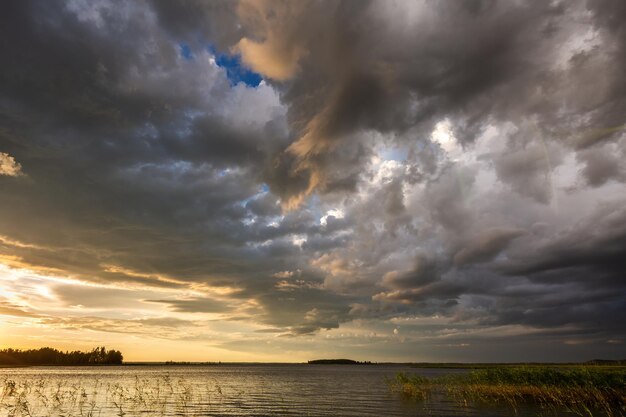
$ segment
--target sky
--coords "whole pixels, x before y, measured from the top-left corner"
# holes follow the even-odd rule
[[[511,1],[333,1],[68,0],[63,2],[8,0],[0,5],[0,347],[86,349],[101,345],[123,351],[126,360],[295,362],[338,357],[375,361],[577,361],[626,358],[626,1]]]

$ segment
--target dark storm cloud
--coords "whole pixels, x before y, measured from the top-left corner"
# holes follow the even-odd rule
[[[244,2],[248,26],[259,32],[239,47],[245,60],[272,79],[289,80],[283,98],[289,105],[289,121],[299,136],[277,163],[284,172],[280,177],[268,176],[268,181],[289,207],[300,203],[303,197],[316,189],[322,192],[333,188],[327,185],[340,180],[341,173],[333,172],[332,167],[362,164],[363,160],[344,161],[345,150],[362,145],[353,133],[365,130],[393,133],[413,132],[422,137],[437,120],[450,116],[459,141],[469,143],[494,119],[518,123],[535,119],[519,136],[545,136],[545,140],[565,140],[572,146],[614,138],[621,133],[610,128],[623,125],[624,104],[623,79],[619,74],[624,67],[620,20],[614,16],[623,12],[620,8],[600,3],[542,3],[454,2],[450,3],[406,2],[338,2],[286,4],[275,2]],[[515,155],[504,155],[498,162],[499,176],[516,190],[541,202],[547,202],[551,197],[541,184],[546,169],[541,149],[518,149]],[[559,55],[567,42],[579,42],[585,31],[594,29],[602,47],[580,51],[559,64]],[[272,51],[274,61],[285,73],[275,77],[277,70],[260,56],[261,51]],[[515,168],[530,161],[534,169]],[[558,158],[548,162],[555,166],[559,164]],[[601,81],[596,78],[601,71],[604,75]],[[594,12],[589,18],[587,8]]]
[[[473,263],[490,261],[496,256],[514,239],[522,235],[524,231],[513,229],[492,229],[477,237],[471,241],[462,249],[454,255],[454,264],[459,265]]]
[[[626,100],[626,8],[620,2],[366,1],[193,1],[93,2],[76,0],[60,4],[12,0],[3,5],[0,29],[0,246],[3,263],[37,273],[63,276],[117,288],[99,290],[103,298],[136,299],[135,307],[160,306],[176,313],[222,313],[226,319],[265,325],[284,335],[305,335],[360,319],[387,321],[397,317],[440,315],[452,321],[484,325],[579,326],[571,332],[623,335],[613,318],[624,314],[624,214],[617,203],[623,198]],[[195,322],[112,322],[97,317],[52,324],[88,329],[131,328],[148,335],[153,327],[193,327]],[[213,54],[240,54],[242,63],[265,78],[257,88],[232,84]],[[55,287],[63,304],[102,308],[96,290]],[[31,314],[12,304],[2,305],[0,313]],[[566,206],[559,214],[557,196],[580,209],[580,215]]]
[[[503,265],[503,271],[512,274],[535,274],[546,271],[563,270],[574,268],[581,268],[595,270],[593,274],[595,280],[612,279],[623,286],[623,271],[625,266],[626,244],[626,211],[623,200],[610,204],[606,203],[599,205],[595,212],[583,221],[547,242],[536,247],[531,256],[529,251],[523,254],[513,254],[510,260]],[[592,281],[586,281],[591,285]]]
[[[203,48],[202,41],[208,39],[223,50],[239,40],[242,30],[238,24],[238,20],[233,2],[226,0],[220,0],[208,2],[200,0],[185,0],[175,3],[165,0],[153,0],[149,1],[157,15],[161,27],[176,39],[184,40],[201,49]]]
[[[283,97],[289,104],[289,120],[301,133],[299,139],[289,147],[289,153],[296,156],[298,162],[290,170],[309,177],[299,189],[282,191],[286,199],[291,192],[297,202],[301,195],[336,178],[325,167],[337,164],[337,150],[355,144],[346,144],[352,132],[371,129],[383,132],[403,132],[409,129],[429,128],[439,118],[455,113],[466,131],[474,130],[493,116],[507,117],[524,106],[534,106],[525,90],[528,83],[545,81],[536,67],[544,50],[552,45],[566,8],[544,4],[517,4],[456,2],[435,4],[379,2],[370,3],[348,2],[304,3],[282,8],[279,3],[249,2],[262,41],[253,44],[260,48],[276,49],[293,79]],[[255,49],[240,48],[245,58],[262,73],[267,63],[256,59]],[[272,25],[276,9],[281,9],[291,23]],[[291,46],[283,50],[281,41],[288,37]],[[531,108],[529,116],[540,110]],[[267,74],[272,79],[272,69]]]
[[[624,159],[624,153],[626,150],[622,145],[621,149],[612,144],[608,144],[601,147],[596,147],[580,151],[577,155],[578,159],[585,164],[582,173],[588,184],[595,187],[603,185],[609,181],[614,180],[621,182],[626,182],[626,168],[622,162]]]
[[[3,61],[7,63],[2,72],[2,150],[7,152],[7,160],[23,166],[27,177],[2,182],[2,231],[20,241],[37,242],[36,247],[8,245],[4,251],[20,258],[14,265],[54,273],[67,273],[97,283],[183,289],[196,280],[215,285],[245,287],[250,273],[264,277],[266,288],[273,289],[275,268],[289,269],[282,258],[298,254],[298,248],[282,240],[285,234],[306,230],[309,226],[285,223],[277,230],[261,226],[279,213],[259,184],[259,174],[272,163],[272,153],[285,145],[283,113],[268,87],[248,91],[242,85],[232,89],[223,71],[212,63],[207,44],[223,45],[229,34],[219,29],[195,32],[193,22],[209,23],[197,17],[202,13],[229,28],[224,16],[233,15],[233,4],[211,5],[185,4],[171,13],[171,6],[160,2],[151,10],[147,4],[100,2],[96,4],[77,1],[59,7],[36,2],[12,2],[3,8]],[[195,60],[182,58],[179,43],[193,36],[204,36],[205,48],[195,42]],[[250,245],[258,240],[279,239],[262,249]],[[257,217],[259,226],[247,227],[241,222],[247,217]],[[191,312],[196,307],[174,300],[172,304]],[[267,200],[266,209],[259,211],[259,202]],[[247,102],[257,107],[246,111]]]
[[[546,149],[536,146],[510,152],[499,156],[495,162],[496,171],[501,181],[510,185],[513,190],[524,196],[530,197],[539,202],[546,203],[550,201],[552,191],[547,185],[546,176],[549,175],[553,165],[558,165],[559,158],[555,155],[551,157]]]
[[[420,287],[433,282],[439,279],[440,271],[436,262],[422,255],[417,257],[414,268],[409,272],[401,275],[395,274],[386,275],[383,279],[383,285],[394,288],[398,288],[402,289]]]
[[[418,265],[415,269],[402,275],[387,276],[383,281],[389,289],[374,296],[374,301],[383,303],[396,302],[413,305],[408,311],[416,311],[426,315],[435,313],[446,315],[461,321],[472,319],[486,325],[525,325],[543,327],[575,326],[579,332],[590,335],[601,333],[608,337],[624,337],[620,318],[625,308],[624,297],[626,290],[623,275],[625,254],[623,201],[601,205],[594,213],[573,227],[542,243],[528,239],[518,230],[497,230],[488,232],[473,242],[473,252],[465,248],[455,256],[455,264],[464,269],[440,269],[437,275],[423,274],[428,268]],[[490,260],[514,239],[521,239],[520,243],[508,251],[506,259],[483,268],[468,266],[470,253],[476,256],[473,262]],[[443,300],[456,300],[455,304],[444,304]],[[460,262],[461,254],[468,257],[465,262]]]
[[[448,167],[437,180],[428,183],[425,195],[430,213],[435,223],[440,225],[448,231],[456,234],[463,233],[469,228],[473,220],[473,214],[462,197],[464,191],[467,187],[471,187],[475,180],[476,170],[468,169],[464,169],[458,170],[454,167]]]

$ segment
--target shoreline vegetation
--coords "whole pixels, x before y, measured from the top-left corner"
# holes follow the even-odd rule
[[[64,352],[50,347],[43,347],[45,348],[23,350],[10,348],[0,350],[0,366],[5,367],[9,366],[13,367],[30,366],[79,366],[102,365],[119,365],[123,364],[123,356],[121,352],[117,350],[108,350],[104,347],[97,347],[88,352],[78,351],[68,351]]]
[[[516,412],[521,405],[537,407],[543,415],[557,415],[562,411],[584,416],[601,415],[611,417],[626,415],[626,369],[622,366],[606,366],[605,362],[601,364],[567,367],[563,365],[553,366],[492,366],[462,374],[451,375],[429,378],[401,373],[397,374],[395,379],[387,381],[392,391],[398,392],[404,396],[427,403],[435,398],[448,397],[455,401],[462,407],[470,404],[494,406],[505,406],[511,408]]]

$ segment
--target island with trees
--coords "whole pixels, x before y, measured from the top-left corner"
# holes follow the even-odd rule
[[[308,361],[308,364],[321,365],[360,365],[371,364],[371,361],[363,361],[361,362],[349,359],[318,359],[316,360],[312,360]]]

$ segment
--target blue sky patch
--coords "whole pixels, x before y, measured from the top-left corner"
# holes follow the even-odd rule
[[[235,85],[241,82],[251,87],[257,87],[263,79],[260,74],[254,72],[242,64],[240,55],[224,54],[217,52],[213,47],[209,46],[209,50],[215,57],[215,61],[218,66],[226,70],[227,76],[232,85]]]
[[[180,55],[186,60],[192,60],[193,58],[193,54],[190,48],[187,44],[179,44],[180,50]]]

